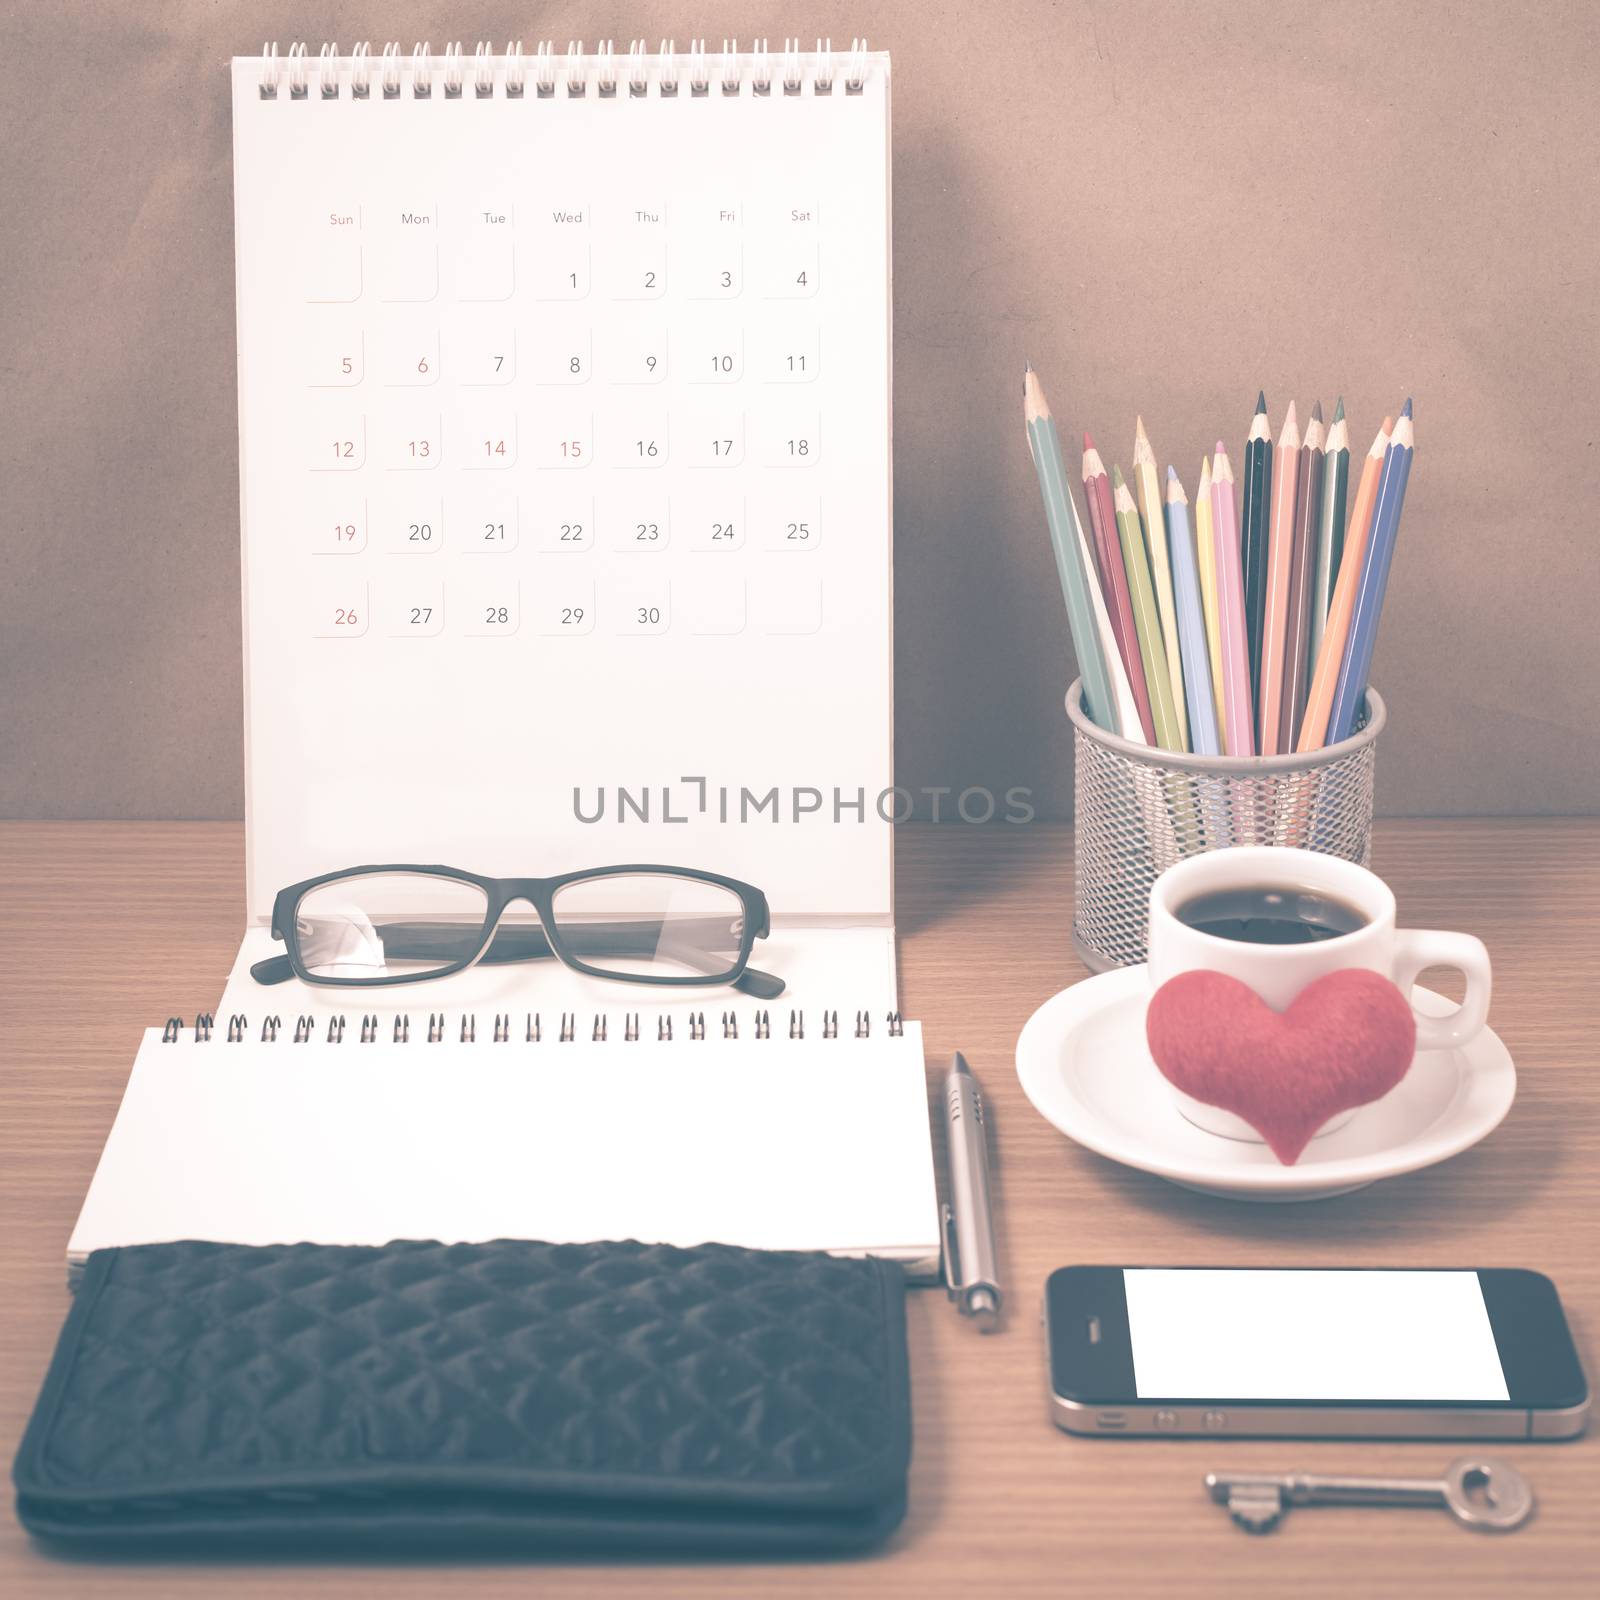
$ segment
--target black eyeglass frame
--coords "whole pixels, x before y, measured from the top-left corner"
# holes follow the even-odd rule
[[[255,963],[250,974],[264,985],[281,982],[292,976],[317,987],[372,988],[434,981],[467,970],[489,956],[505,911],[516,901],[527,901],[539,916],[540,928],[525,931],[548,948],[533,947],[501,958],[507,962],[553,956],[571,970],[606,980],[673,988],[729,984],[759,998],[777,998],[785,990],[783,980],[748,967],[755,940],[770,935],[770,910],[764,893],[749,883],[709,871],[667,865],[634,863],[580,870],[548,878],[494,878],[443,865],[373,864],[321,874],[283,889],[274,898],[270,932],[285,946],[285,954]],[[485,915],[475,951],[436,970],[413,975],[372,977],[331,977],[312,974],[301,960],[296,919],[301,900],[312,891],[339,880],[399,873],[434,877],[471,885],[485,895]],[[666,877],[709,884],[731,891],[742,903],[742,928],[737,957],[725,971],[706,975],[678,976],[624,973],[597,967],[575,956],[562,938],[554,908],[555,895],[574,883],[640,875]]]

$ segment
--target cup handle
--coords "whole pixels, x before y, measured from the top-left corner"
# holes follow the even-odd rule
[[[1401,929],[1395,935],[1395,983],[1409,1002],[1416,977],[1429,966],[1444,966],[1459,969],[1466,977],[1466,992],[1462,1003],[1447,1016],[1427,1016],[1414,1008],[1418,1050],[1457,1048],[1469,1042],[1485,1025],[1491,995],[1491,970],[1488,952],[1481,940],[1468,934],[1446,931]]]

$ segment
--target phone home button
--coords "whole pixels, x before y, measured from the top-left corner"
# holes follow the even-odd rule
[[[1213,1409],[1205,1412],[1203,1418],[1204,1428],[1208,1431],[1222,1431],[1227,1428],[1228,1420],[1225,1412]]]
[[[1157,1430],[1170,1431],[1177,1429],[1180,1422],[1179,1414],[1173,1410],[1164,1408],[1155,1411],[1153,1421]]]

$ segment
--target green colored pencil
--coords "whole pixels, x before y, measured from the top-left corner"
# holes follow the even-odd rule
[[[1036,373],[1029,364],[1025,367],[1024,404],[1026,434],[1039,482],[1068,618],[1073,648],[1081,672],[1086,713],[1097,726],[1113,733],[1120,732],[1113,694],[1093,612],[1089,584],[1095,580],[1084,568],[1082,543],[1066,477],[1056,426]]]
[[[1151,570],[1138,510],[1119,466],[1113,469],[1114,505],[1141,658],[1158,746],[1180,752],[1188,749],[1178,722]]]
[[[1332,597],[1342,557],[1345,534],[1349,465],[1348,429],[1341,398],[1338,402],[1325,447],[1325,465],[1314,574],[1314,584],[1310,621],[1310,660],[1318,661]]]

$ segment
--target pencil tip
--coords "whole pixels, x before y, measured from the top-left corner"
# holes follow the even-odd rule
[[[1413,414],[1412,400],[1409,396],[1404,405],[1401,415],[1406,418],[1411,418]]]
[[[1167,475],[1169,482],[1177,480],[1177,474],[1174,466],[1169,464]]]
[[[1311,415],[1313,420],[1319,423],[1323,421],[1322,409],[1319,400],[1313,404]]]
[[[1284,432],[1298,434],[1297,414],[1295,403],[1292,399],[1288,406],[1285,417]]]
[[[1336,423],[1344,419],[1345,415],[1342,396],[1337,399],[1333,421]]]
[[[1114,485],[1119,487],[1124,485],[1124,480],[1120,465],[1114,465],[1113,470],[1113,481]]]
[[[1090,435],[1086,430],[1083,435],[1083,447],[1085,452],[1094,450],[1095,446]]]
[[[1225,445],[1223,441],[1219,439],[1216,445],[1216,453],[1220,455],[1225,455]]]
[[[1142,439],[1146,437],[1146,432],[1141,415],[1136,415],[1136,439]]]
[[[1256,414],[1264,414],[1267,409],[1264,393],[1264,390],[1258,392],[1258,399],[1256,409],[1255,407]]]

